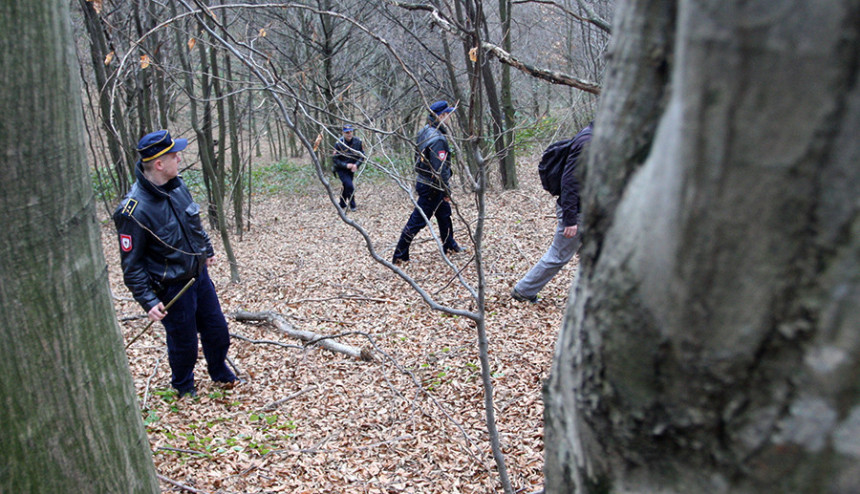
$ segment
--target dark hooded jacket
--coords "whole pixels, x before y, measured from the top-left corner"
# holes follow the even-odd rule
[[[556,202],[561,206],[563,213],[563,226],[573,226],[578,224],[578,219],[580,212],[580,184],[577,169],[578,161],[592,136],[592,132],[593,122],[592,122],[578,133],[574,138],[571,144],[570,149],[561,178],[561,193]]]

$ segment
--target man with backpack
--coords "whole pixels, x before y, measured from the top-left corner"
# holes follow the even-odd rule
[[[580,244],[578,229],[580,208],[579,183],[576,173],[577,163],[587,143],[591,140],[593,123],[592,121],[572,139],[553,144],[545,152],[541,160],[539,171],[543,187],[553,195],[557,195],[556,212],[558,222],[555,234],[550,248],[525,276],[516,283],[510,295],[517,301],[536,303],[539,299],[537,294],[572,258],[579,248]]]

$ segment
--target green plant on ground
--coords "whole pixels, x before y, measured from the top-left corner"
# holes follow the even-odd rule
[[[290,193],[305,194],[311,184],[317,183],[316,172],[312,164],[299,164],[285,159],[277,162],[262,166],[257,166],[252,169],[252,176],[253,188],[256,193],[267,195],[272,195],[286,192]]]

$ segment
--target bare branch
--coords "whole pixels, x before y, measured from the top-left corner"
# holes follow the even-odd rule
[[[560,72],[533,66],[519,60],[498,46],[487,42],[483,42],[482,46],[485,50],[494,55],[502,62],[529,74],[554,84],[558,84],[570,86],[595,95],[600,94],[601,88],[598,84],[580,79]]]
[[[499,61],[528,74],[554,84],[570,86],[594,94],[600,94],[601,89],[598,84],[559,72],[538,67],[521,61],[497,45],[485,41],[481,43],[481,47],[487,52],[495,56]],[[427,11],[432,16],[434,23],[446,31],[463,40],[468,39],[465,30],[457,27],[433,6],[429,5],[401,2],[394,0],[386,0],[393,5],[408,10],[414,10]],[[589,18],[583,21],[592,22]]]
[[[557,3],[551,0],[513,0],[512,4],[522,4],[535,3],[551,5],[559,9],[578,20],[592,24],[606,33],[611,35],[611,28],[610,23],[595,13],[593,9],[582,0],[577,0],[578,5],[585,11],[587,16],[584,17]]]

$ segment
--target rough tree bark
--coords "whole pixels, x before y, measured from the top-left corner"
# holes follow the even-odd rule
[[[587,163],[585,242],[545,395],[547,493],[683,493],[860,492],[860,268],[860,141],[856,140],[860,121],[860,4],[855,0],[808,3],[790,0],[628,0],[617,5],[610,71]]]
[[[0,122],[0,174],[0,209],[2,213],[0,243],[0,438],[0,492],[160,492],[110,298],[85,151],[80,82],[71,29],[68,2],[17,0],[0,2],[0,105],[5,113]]]

